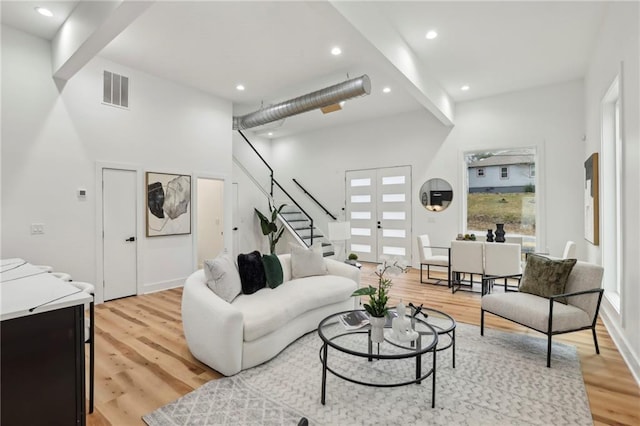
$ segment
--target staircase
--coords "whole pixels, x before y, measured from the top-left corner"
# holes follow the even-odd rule
[[[304,242],[309,248],[313,244],[321,244],[323,256],[326,257],[334,255],[333,246],[331,242],[315,227],[313,227],[313,240],[311,237],[311,221],[294,205],[287,205],[280,211],[280,218],[288,223],[289,225]]]

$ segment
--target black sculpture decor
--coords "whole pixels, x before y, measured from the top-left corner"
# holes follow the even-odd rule
[[[499,223],[495,225],[497,228],[495,232],[495,242],[504,243],[505,241],[505,237],[504,224],[500,223]]]
[[[493,231],[492,229],[488,229],[486,237],[486,241],[489,242],[494,242],[494,236]]]

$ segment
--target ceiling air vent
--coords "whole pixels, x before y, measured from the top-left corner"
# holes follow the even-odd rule
[[[110,105],[128,108],[128,88],[129,78],[115,73],[110,72],[105,70],[103,80],[103,103]]]

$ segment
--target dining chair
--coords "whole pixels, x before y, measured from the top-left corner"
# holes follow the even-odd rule
[[[450,274],[451,276],[450,261],[450,247],[444,247],[432,246],[428,234],[417,236],[418,244],[418,249],[420,256],[420,282],[427,284],[439,284],[442,280],[430,277],[430,267],[433,266],[447,268],[447,286],[451,287]],[[427,266],[427,280],[434,279],[437,281],[435,282],[423,281],[423,266]],[[446,255],[441,254],[437,255],[433,253],[434,249],[441,251],[446,251]]]
[[[576,258],[576,243],[572,241],[567,241],[567,242],[564,249],[562,257],[563,259]]]
[[[506,293],[509,289],[508,282],[509,279],[517,279],[517,285],[515,289],[511,286],[512,290],[516,290],[519,286],[522,274],[521,248],[519,244],[501,243],[486,243],[485,246],[484,256],[483,295],[491,292],[495,280],[500,279],[504,279],[504,288]]]
[[[479,282],[482,286],[482,278],[484,274],[484,243],[475,241],[451,241],[451,251],[450,255],[451,263],[451,288],[453,294],[464,286],[467,287],[467,291],[473,291],[474,275],[478,275],[481,277]],[[470,273],[470,279],[465,281],[463,276]]]

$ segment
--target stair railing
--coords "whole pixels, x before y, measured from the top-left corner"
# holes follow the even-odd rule
[[[314,196],[310,193],[294,178],[293,177],[293,182],[310,198],[328,215],[335,221],[337,220],[336,216],[335,216],[324,207]]]
[[[243,133],[240,129],[238,132],[266,167],[268,168],[270,176],[270,193],[268,194],[268,198],[275,208],[276,204],[273,195],[274,185],[278,187],[287,197],[300,211],[305,216],[309,222],[310,234],[310,239],[309,246],[313,245],[314,233],[314,223],[313,219],[295,200],[277,181],[274,177],[273,169]],[[234,160],[256,184],[258,187],[262,188],[260,184],[253,177],[240,163],[234,156]],[[287,227],[294,232],[303,242],[305,240],[290,226]],[[288,225],[289,225],[286,219],[281,215],[279,215],[280,220]]]

